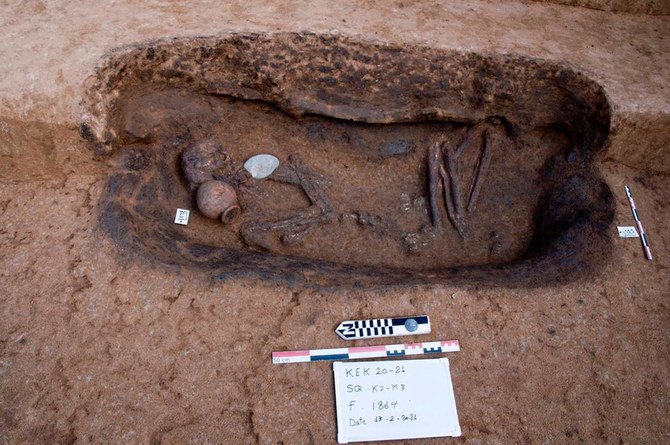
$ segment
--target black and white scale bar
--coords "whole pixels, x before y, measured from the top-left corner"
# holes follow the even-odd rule
[[[420,316],[400,317],[380,319],[360,320],[348,320],[341,323],[336,329],[336,333],[342,338],[346,340],[350,340],[374,338],[410,335],[426,334],[431,332],[429,317],[425,314]]]
[[[637,227],[640,233],[640,236],[645,254],[645,255],[648,260],[652,260],[652,256],[647,237],[642,225],[637,208],[633,199],[631,191],[629,187],[625,184],[625,190],[634,218]]]

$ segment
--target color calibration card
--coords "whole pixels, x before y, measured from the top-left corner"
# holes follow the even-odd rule
[[[448,358],[433,359],[355,362],[334,362],[333,367],[337,408],[338,442],[344,443],[365,441],[460,436],[461,432],[457,414],[449,367]]]

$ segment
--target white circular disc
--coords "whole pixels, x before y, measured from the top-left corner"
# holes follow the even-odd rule
[[[251,175],[255,179],[262,179],[270,176],[279,165],[279,159],[273,155],[265,154],[260,154],[251,157],[244,163],[244,167]]]

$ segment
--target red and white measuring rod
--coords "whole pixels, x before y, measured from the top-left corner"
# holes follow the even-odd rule
[[[640,220],[638,211],[636,207],[629,187],[626,184],[625,189],[629,202],[636,224],[640,233],[640,237],[642,241],[643,246],[646,258],[649,260],[652,260],[652,255],[649,246],[648,241]]]
[[[399,357],[413,355],[435,354],[460,351],[459,341],[455,340],[441,341],[415,343],[341,348],[291,351],[277,352],[272,352],[272,360],[274,364],[296,363],[329,360],[342,360],[376,358],[385,357]]]

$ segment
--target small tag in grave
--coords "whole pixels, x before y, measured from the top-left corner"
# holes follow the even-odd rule
[[[175,218],[174,223],[182,225],[187,225],[188,223],[190,212],[189,210],[178,208],[176,214]]]
[[[333,366],[335,386],[338,434],[338,443],[367,441],[441,437],[457,437],[461,435],[461,430],[459,425],[449,367],[448,358],[434,359],[355,362],[335,362]]]
[[[623,238],[635,238],[639,237],[638,233],[635,227],[633,226],[617,226],[618,232],[620,237]]]

